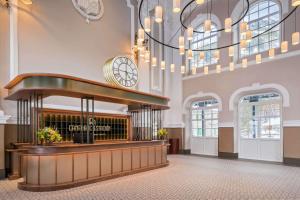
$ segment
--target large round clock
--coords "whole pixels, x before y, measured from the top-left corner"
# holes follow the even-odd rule
[[[130,57],[124,56],[118,56],[108,60],[105,64],[103,69],[104,71],[104,75],[107,82],[113,85],[118,86],[129,88],[131,88],[135,87],[138,81],[138,69],[135,63]]]

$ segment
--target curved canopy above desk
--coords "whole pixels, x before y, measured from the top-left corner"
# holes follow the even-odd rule
[[[35,93],[37,93],[44,96],[42,97],[57,96],[61,96],[79,98],[91,97],[95,100],[128,105],[128,106],[133,108],[137,106],[148,105],[155,109],[168,109],[168,103],[169,99],[165,97],[142,92],[129,89],[121,88],[102,83],[89,80],[66,75],[42,73],[31,73],[29,74],[23,74],[19,75],[7,84],[4,88],[8,89],[8,96],[4,99],[11,100],[15,100],[27,98]]]

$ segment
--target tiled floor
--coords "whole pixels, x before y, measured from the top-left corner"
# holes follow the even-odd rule
[[[182,199],[186,200],[193,199],[290,199],[300,199],[300,167],[290,167],[281,165],[262,163],[244,161],[240,161],[177,155],[178,156],[169,156],[170,166],[165,168],[120,178],[97,183],[76,188],[62,191],[38,193],[25,192],[17,189],[17,181],[0,181],[0,199],[7,200],[13,199],[28,200],[35,200],[39,199],[48,200],[68,199],[71,200],[86,199],[90,200],[99,199],[126,199],[130,200],[153,199],[157,200],[162,199]]]

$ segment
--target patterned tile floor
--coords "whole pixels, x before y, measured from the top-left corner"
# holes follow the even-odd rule
[[[0,180],[0,200],[18,199],[23,200],[36,200],[40,199],[47,200],[58,200],[63,199],[74,200],[85,199],[89,200],[104,199],[144,200],[153,199],[157,200],[162,199],[166,200],[173,199],[182,199],[186,200],[195,199],[273,199],[300,199],[300,167],[292,167],[274,164],[244,161],[228,160],[190,156],[177,155],[175,156],[169,156],[170,166],[165,168],[110,180],[63,191],[36,193],[21,191],[17,189],[17,181]]]

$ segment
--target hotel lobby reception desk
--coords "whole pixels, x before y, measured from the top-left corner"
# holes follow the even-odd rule
[[[26,153],[23,154],[21,160],[22,171],[21,173],[25,181],[18,184],[20,189],[31,191],[49,191],[69,188],[99,181],[149,170],[163,167],[168,165],[167,156],[167,145],[162,141],[130,141],[125,143],[121,142],[91,144],[87,145],[83,144],[76,144],[52,146],[35,147],[27,147]]]

